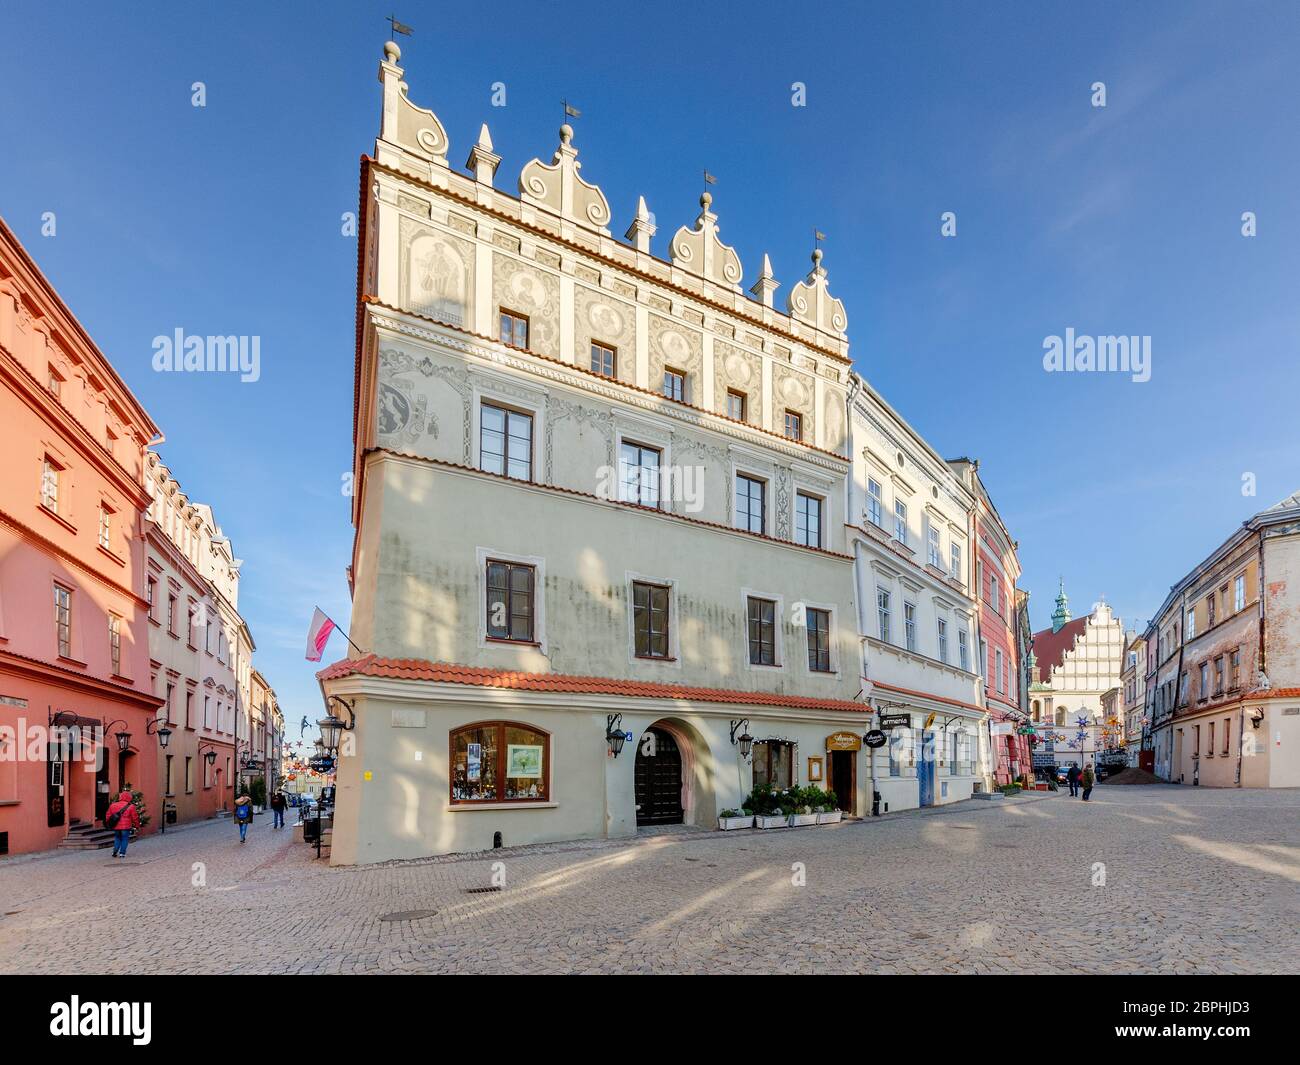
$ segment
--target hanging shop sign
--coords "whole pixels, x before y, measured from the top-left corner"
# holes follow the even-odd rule
[[[880,728],[887,730],[898,728],[911,728],[911,715],[906,713],[900,714],[880,714]]]
[[[826,737],[826,751],[859,751],[861,747],[861,739],[857,733],[849,731],[840,731]]]
[[[887,743],[887,737],[885,732],[879,729],[873,729],[865,734],[864,741],[868,748],[875,749],[882,747]]]

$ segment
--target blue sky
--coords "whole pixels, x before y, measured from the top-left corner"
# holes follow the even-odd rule
[[[211,503],[246,566],[240,602],[289,720],[320,716],[318,689],[301,647],[315,603],[346,625],[351,528],[340,479],[350,465],[356,241],[340,235],[340,214],[356,208],[359,155],[372,150],[380,108],[376,72],[390,10],[416,30],[400,42],[412,99],[440,114],[460,165],[484,120],[503,159],[497,184],[511,188],[523,163],[554,150],[562,97],[582,108],[575,139],[587,178],[603,186],[621,235],[641,193],[657,216],[659,254],[676,226],[694,220],[704,167],[717,176],[714,207],[752,282],[766,250],[785,292],[807,268],[813,227],[823,230],[832,291],[847,303],[855,364],[943,455],[974,455],[1020,549],[1037,628],[1048,624],[1059,573],[1078,614],[1103,593],[1127,621],[1149,618],[1171,584],[1253,512],[1300,488],[1297,340],[1300,330],[1300,143],[1294,122],[1300,93],[1300,5],[1279,4],[770,4],[494,3],[478,10],[427,3],[58,4],[8,0],[0,49],[0,211],[167,435],[161,451],[193,498]],[[258,382],[151,371],[152,338],[180,327],[191,333],[260,335],[263,374]],[[1066,332],[1151,336],[1152,378],[1043,372],[1043,339]],[[957,214],[957,237],[940,237],[940,215]],[[193,81],[207,85],[207,107],[190,106]],[[793,82],[807,85],[807,107],[790,106]],[[1256,213],[1258,236],[1240,235],[1244,211]],[[489,105],[496,81],[507,85],[506,107]],[[1095,81],[1105,82],[1107,107],[1090,105]],[[57,215],[57,236],[40,235],[45,211]],[[1242,496],[1243,474],[1254,474],[1257,496]]]

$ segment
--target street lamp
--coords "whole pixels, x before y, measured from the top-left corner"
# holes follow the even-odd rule
[[[337,704],[347,716],[345,720],[337,716],[331,711],[317,722],[325,747],[330,751],[338,750],[341,733],[355,729],[356,719],[354,705],[338,696],[331,695],[326,700],[327,712],[331,704]]]
[[[748,763],[752,750],[753,738],[749,733],[746,727],[750,724],[748,719],[731,720],[731,728],[730,735],[732,744],[738,746],[743,759]],[[738,738],[737,731],[745,729]]]
[[[146,735],[156,735],[161,749],[166,750],[169,744],[172,731],[167,725],[165,719],[154,718],[146,723]],[[165,834],[167,819],[167,810],[166,793],[167,781],[164,779],[160,828],[160,834]]]
[[[612,714],[607,716],[606,740],[609,750],[616,759],[625,745],[626,736],[621,728],[622,714]]]

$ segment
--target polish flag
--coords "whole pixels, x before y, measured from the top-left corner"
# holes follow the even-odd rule
[[[306,651],[306,657],[308,661],[319,662],[328,640],[336,624],[330,619],[317,607],[315,610],[307,638]]]

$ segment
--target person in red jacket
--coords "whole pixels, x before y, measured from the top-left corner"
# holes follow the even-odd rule
[[[132,829],[138,829],[140,825],[139,811],[132,801],[131,791],[124,790],[120,792],[118,800],[109,806],[104,818],[105,826],[114,830],[114,839],[113,858],[125,857]]]

